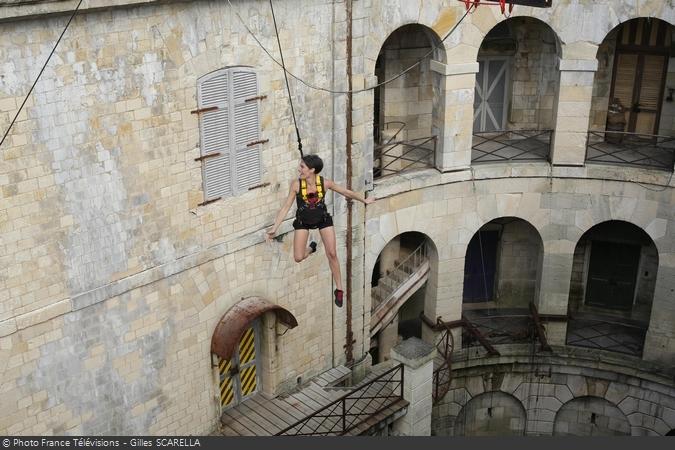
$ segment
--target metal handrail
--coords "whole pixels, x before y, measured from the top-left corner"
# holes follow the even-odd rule
[[[378,284],[379,289],[386,294],[379,299],[379,302],[373,302],[371,308],[371,312],[375,312],[380,306],[386,304],[391,298],[393,294],[398,288],[409,280],[415,275],[417,271],[427,259],[427,245],[424,241],[410,254],[403,259],[400,263],[396,264],[392,270],[379,279]],[[390,275],[400,270],[408,274],[408,276],[400,282]],[[386,281],[394,281],[395,287],[391,288]],[[405,270],[405,267],[410,267],[410,270]],[[407,264],[412,260],[412,265]]]
[[[373,169],[379,171],[377,178],[387,175],[385,172],[389,172],[388,174],[400,173],[417,164],[429,168],[435,166],[435,157],[437,141],[437,136],[436,135],[404,141],[389,142],[379,146],[374,149],[375,159],[380,159],[380,166]],[[398,161],[402,161],[409,162],[405,166],[398,169],[389,168]],[[405,157],[416,150],[420,151],[421,155],[417,157]],[[399,147],[403,149],[401,155],[393,155],[392,152]],[[382,166],[382,161],[385,157],[392,160]],[[429,142],[433,142],[432,148],[425,147]],[[416,143],[418,141],[422,142]]]
[[[379,145],[383,145],[379,141],[381,137],[381,130],[388,129],[390,124],[398,124],[399,128],[396,132],[392,137],[388,139],[387,143],[388,143],[395,139],[402,130],[406,128],[406,123],[401,121],[390,121],[385,123],[381,128],[378,124],[374,124],[374,135],[375,143]]]
[[[282,435],[308,436],[315,435],[344,435],[372,417],[378,414],[396,402],[403,399],[404,366],[400,364],[383,373],[372,380],[362,385],[302,419],[276,433],[277,436]],[[385,401],[374,412],[364,412],[376,399]],[[378,383],[382,383],[374,394],[367,393],[370,388]],[[329,428],[322,428],[325,423],[331,419],[335,421]],[[368,400],[364,406],[359,408],[358,400]],[[383,390],[388,386],[392,387],[390,392],[382,394]],[[316,422],[321,419],[318,425],[311,425],[310,421]],[[398,388],[399,393],[393,396]],[[399,375],[400,379],[394,379]]]
[[[506,161],[550,161],[550,146],[553,130],[533,130],[519,129],[517,130],[498,130],[486,132],[474,132],[473,136],[484,140],[478,143],[472,143],[472,150],[481,154],[476,157],[472,157],[472,163],[488,163]],[[484,148],[486,143],[496,143],[498,147],[489,149],[480,148],[482,145]],[[516,150],[518,153],[506,157],[503,152],[511,149]],[[507,139],[506,136],[519,136],[521,139]],[[531,145],[531,148],[523,148],[523,144]]]
[[[644,347],[644,341],[648,327],[646,323],[638,324],[630,320],[613,319],[603,316],[576,314],[577,315],[568,314],[566,345],[596,349],[638,356],[642,354]]]
[[[451,327],[444,323],[438,317],[437,321],[438,327],[443,327],[443,332],[436,346],[437,349],[443,361],[441,365],[433,371],[432,401],[434,405],[443,398],[449,391],[452,379],[452,355],[454,351],[454,338]]]
[[[588,130],[585,161],[589,163],[598,163],[624,165],[659,169],[673,172],[675,161],[675,137],[651,134],[605,130]],[[591,156],[591,150],[598,154]]]

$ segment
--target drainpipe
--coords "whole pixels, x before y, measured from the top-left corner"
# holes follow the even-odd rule
[[[352,190],[352,128],[353,124],[352,113],[352,106],[353,94],[351,93],[353,85],[352,75],[352,0],[345,0],[347,23],[346,52],[346,67],[348,83],[348,89],[346,109],[346,188]],[[346,242],[346,295],[347,299],[346,306],[346,338],[345,349],[346,363],[349,367],[353,362],[353,346],[352,313],[352,242],[353,200],[347,198],[347,219]]]

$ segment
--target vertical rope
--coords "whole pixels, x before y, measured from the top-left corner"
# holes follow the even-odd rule
[[[294,111],[294,107],[291,95],[287,72],[285,65],[283,54],[278,31],[275,15],[273,7],[272,0],[269,0],[275,31],[281,58],[281,62],[284,74],[291,110],[296,133],[297,139],[298,147],[301,157],[303,156],[302,145],[300,133],[297,124],[296,116]]]
[[[80,0],[67,23],[53,48],[31,87],[25,97],[10,125],[0,141],[0,145],[1,147],[7,137],[31,94],[33,90],[49,62],[64,35],[73,19],[77,13],[81,5],[83,0]]]

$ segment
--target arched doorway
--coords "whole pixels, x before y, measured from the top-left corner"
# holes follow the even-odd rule
[[[370,331],[371,341],[370,352],[374,363],[388,360],[390,349],[400,341],[413,337],[422,338],[422,321],[420,316],[423,312],[428,293],[426,289],[429,281],[434,279],[432,267],[436,265],[436,253],[432,242],[425,234],[417,232],[405,232],[392,239],[382,250],[374,266],[371,281],[371,312]]]
[[[551,131],[554,126],[554,100],[557,94],[559,81],[557,62],[559,47],[556,33],[546,24],[536,19],[527,17],[516,17],[501,22],[491,29],[482,42],[478,52],[477,61],[479,65],[474,94],[474,111],[472,157],[473,163],[513,160],[547,160],[550,152]]]
[[[271,336],[267,336],[261,323],[267,314],[272,314],[272,329],[275,329],[274,319],[288,329],[297,327],[297,320],[289,311],[262,298],[253,296],[244,298],[230,308],[222,317],[216,326],[211,339],[212,364],[217,372],[219,404],[222,410],[233,407],[251,397],[261,390],[264,374],[270,372],[271,350]]]
[[[434,126],[436,113],[433,104],[434,93],[439,91],[441,79],[440,75],[429,68],[431,59],[444,62],[445,57],[441,41],[433,30],[420,24],[409,24],[396,29],[385,41],[378,56],[375,67],[375,74],[379,84],[390,81],[374,90],[374,101],[373,134],[375,142],[373,168],[373,177],[377,178],[403,171],[434,166],[437,133]]]
[[[491,221],[480,228],[474,235],[468,245],[465,258],[462,312],[463,317],[474,325],[493,344],[517,342],[530,336],[529,308],[531,303],[536,303],[539,290],[543,252],[543,242],[536,228],[524,220],[513,217],[504,217]],[[462,339],[463,346],[477,345],[476,339],[466,332]]]
[[[655,244],[646,232],[633,224],[621,221],[609,221],[594,226],[581,236],[575,248],[568,307],[569,316],[567,344],[619,352],[640,356],[651,313],[659,261],[659,256]]]
[[[675,76],[669,66],[673,36],[673,26],[662,20],[650,18],[637,18],[622,23],[609,32],[600,45],[597,52],[598,67],[594,79],[589,130],[587,162],[593,162],[644,166],[673,170],[672,140],[662,136],[672,136],[675,131],[675,112],[672,87],[675,83]]]

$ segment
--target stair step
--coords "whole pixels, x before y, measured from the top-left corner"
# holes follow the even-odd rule
[[[318,385],[325,388],[339,383],[347,379],[351,374],[351,370],[344,365],[340,365],[332,368],[322,373],[313,379],[313,382]]]

